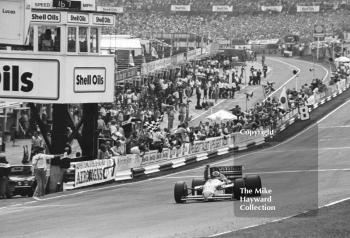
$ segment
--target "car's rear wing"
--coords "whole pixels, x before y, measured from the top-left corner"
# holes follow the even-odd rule
[[[221,166],[209,167],[208,170],[208,174],[210,178],[211,176],[211,175],[214,171],[218,171],[224,175],[229,179],[241,178],[243,175],[243,166],[241,165],[237,165],[233,166]]]

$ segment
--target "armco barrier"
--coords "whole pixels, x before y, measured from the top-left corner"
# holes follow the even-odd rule
[[[312,105],[308,105],[309,109],[309,113],[310,112],[314,110],[320,106],[336,97],[341,94],[350,87],[350,83],[349,85],[350,80],[348,78],[347,80],[343,79],[343,81],[340,88],[339,84],[338,84],[332,87],[328,87],[328,91],[330,91],[322,98],[321,98],[313,104]]]
[[[216,158],[216,157],[236,151],[241,150],[248,149],[265,143],[265,138],[261,137],[248,142],[243,143],[237,146],[228,146],[214,151],[204,152],[193,155],[187,156],[189,157],[176,158],[165,164],[155,165],[145,167],[141,169],[133,169],[133,177],[138,177],[147,175],[180,167],[185,166],[190,164],[208,159]]]
[[[197,154],[203,152],[207,152],[211,153],[211,151],[217,151],[218,149],[225,148],[229,146],[233,146],[234,142],[238,140],[235,138],[241,136],[237,133],[233,134],[219,137],[209,138],[205,140],[201,141],[196,141],[192,144],[186,143],[181,146],[173,149],[164,148],[162,152],[159,152],[155,150],[151,151],[145,153],[142,157],[141,167],[145,167],[149,166],[153,164],[159,164],[167,162],[172,160],[176,158],[181,158]]]

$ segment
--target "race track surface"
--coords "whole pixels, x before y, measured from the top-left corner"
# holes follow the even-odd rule
[[[320,122],[318,126],[313,127],[279,145],[264,150],[231,157],[214,163],[220,165],[243,164],[248,174],[260,174],[265,188],[272,189],[272,194],[262,196],[273,200],[266,205],[275,206],[275,211],[242,211],[240,201],[206,202],[189,202],[185,204],[175,204],[173,197],[173,186],[176,181],[182,180],[190,184],[193,177],[202,177],[204,166],[152,179],[129,184],[115,184],[46,196],[44,200],[38,201],[20,198],[9,201],[0,200],[0,216],[1,220],[0,231],[1,237],[206,237],[223,232],[237,230],[247,227],[265,223],[300,213],[350,196],[350,163],[348,156],[350,149],[348,142],[350,138],[350,121],[348,114],[350,107],[350,102],[346,104]],[[309,66],[301,62],[288,59],[288,63],[295,63],[305,74],[309,74]]]

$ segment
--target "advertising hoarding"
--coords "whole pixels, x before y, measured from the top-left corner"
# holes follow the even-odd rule
[[[1,98],[14,98],[33,99],[56,100],[59,98],[59,86],[60,68],[60,64],[58,60],[46,59],[16,59],[0,58],[0,92]]]
[[[320,10],[320,6],[299,6],[298,4],[297,8],[297,12],[319,12]]]
[[[67,22],[70,23],[87,24],[89,24],[89,15],[87,14],[72,13],[68,13],[67,16]]]
[[[106,88],[106,80],[105,82],[106,74],[106,69],[104,68],[92,68],[83,67],[79,68],[75,68],[74,71],[74,92],[77,93],[99,92],[105,92]]]
[[[122,13],[124,12],[124,8],[122,7],[113,7],[101,6],[97,6],[97,11],[105,12],[118,13]]]
[[[281,12],[283,8],[282,6],[261,6],[261,10],[264,11],[270,11]]]
[[[0,59],[0,99],[11,99],[11,101],[44,103],[92,103],[113,102],[114,96],[114,55],[95,56],[89,55],[80,56],[44,55],[37,55],[34,59],[32,55],[28,55],[21,53],[2,53]]]
[[[93,24],[100,25],[114,25],[115,23],[115,19],[113,15],[105,15],[95,14],[92,16],[93,18],[92,20]]]
[[[219,5],[217,6],[213,6],[212,9],[213,12],[232,12],[233,10],[233,6],[223,5]]]
[[[171,11],[180,12],[189,12],[191,9],[191,5],[171,5]]]
[[[57,12],[33,12],[31,15],[31,22],[38,22],[55,23],[60,23],[61,21],[61,13]]]
[[[114,180],[116,168],[116,165],[114,159],[108,159],[104,160],[96,160],[79,162],[75,163],[75,179],[74,184],[76,188],[97,184]]]
[[[96,11],[96,1],[94,0],[82,0],[81,3],[81,10],[84,11]]]
[[[49,9],[53,8],[53,1],[51,0],[31,0],[30,2],[31,8],[40,9]]]
[[[325,37],[325,26],[323,25],[318,24],[314,25],[314,31],[313,36],[316,37]]]
[[[30,4],[26,4],[26,1],[22,0],[1,0],[0,3],[0,44],[20,45],[24,45],[28,30],[29,26],[30,16]],[[10,23],[11,25],[9,28],[9,24],[3,24],[5,23]]]

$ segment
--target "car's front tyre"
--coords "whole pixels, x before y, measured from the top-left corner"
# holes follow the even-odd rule
[[[184,203],[186,200],[183,199],[186,198],[188,194],[187,193],[187,184],[184,182],[177,182],[174,187],[174,196],[176,203]]]

